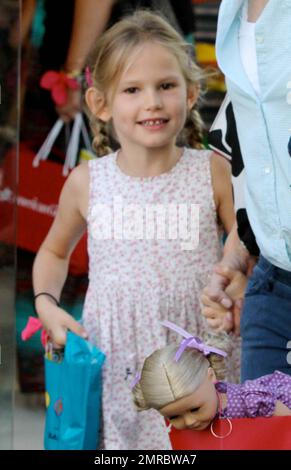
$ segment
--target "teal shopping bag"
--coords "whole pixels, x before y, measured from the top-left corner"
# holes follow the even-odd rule
[[[98,348],[87,341],[71,332],[68,332],[66,345],[63,357],[59,354],[53,354],[50,358],[46,354],[45,361],[46,402],[47,406],[44,441],[45,450],[94,450],[98,448],[101,413],[102,373],[102,366],[106,357]]]

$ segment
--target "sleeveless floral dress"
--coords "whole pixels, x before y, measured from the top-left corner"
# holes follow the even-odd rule
[[[201,314],[199,297],[213,266],[221,258],[221,245],[217,227],[210,172],[210,151],[185,149],[182,155],[172,170],[157,176],[142,178],[125,175],[117,164],[117,152],[89,162],[90,185],[89,192],[88,224],[89,283],[84,306],[83,319],[90,338],[107,356],[103,374],[103,442],[105,449],[170,449],[170,444],[163,419],[155,410],[137,412],[132,401],[131,386],[136,373],[141,369],[144,359],[156,349],[164,346],[170,341],[180,341],[176,334],[168,330],[159,323],[163,320],[172,321],[193,334],[200,335],[206,326]],[[239,361],[236,357],[229,360],[229,368],[239,377]],[[238,343],[233,345],[237,356],[239,348]],[[197,226],[199,230],[199,243],[197,243]],[[233,376],[228,376],[226,380],[234,380]],[[199,206],[199,221],[196,213]]]

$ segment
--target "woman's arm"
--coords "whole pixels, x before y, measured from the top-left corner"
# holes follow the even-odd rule
[[[86,228],[86,222],[83,209],[87,194],[88,185],[86,179],[88,176],[88,166],[84,164],[73,170],[66,182],[61,193],[58,210],[55,219],[49,232],[38,252],[33,265],[33,285],[35,294],[42,292],[48,292],[59,300],[61,292],[67,276],[70,255]],[[43,295],[36,299],[36,310],[44,326],[56,344],[64,344],[66,336],[66,329],[70,329],[78,334],[84,334],[84,329],[73,318],[61,309],[56,306],[54,301],[48,296]]]

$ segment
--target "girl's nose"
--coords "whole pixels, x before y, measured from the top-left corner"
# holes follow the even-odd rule
[[[158,91],[153,90],[149,90],[146,95],[145,100],[145,107],[147,110],[160,109],[161,109],[162,105],[161,98],[158,92]]]

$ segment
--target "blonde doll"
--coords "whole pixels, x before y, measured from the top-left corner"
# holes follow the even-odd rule
[[[204,430],[211,424],[216,416],[223,418],[234,418],[264,416],[266,417],[291,415],[291,377],[278,371],[254,380],[249,380],[242,384],[233,384],[216,380],[223,377],[223,364],[225,352],[210,345],[213,341],[226,350],[230,344],[226,334],[221,333],[208,338],[206,343],[188,333],[170,322],[164,322],[164,325],[183,335],[186,339],[181,344],[179,348],[177,344],[169,345],[152,353],[145,361],[138,381],[133,388],[134,401],[139,411],[154,408],[177,429],[188,429]]]

